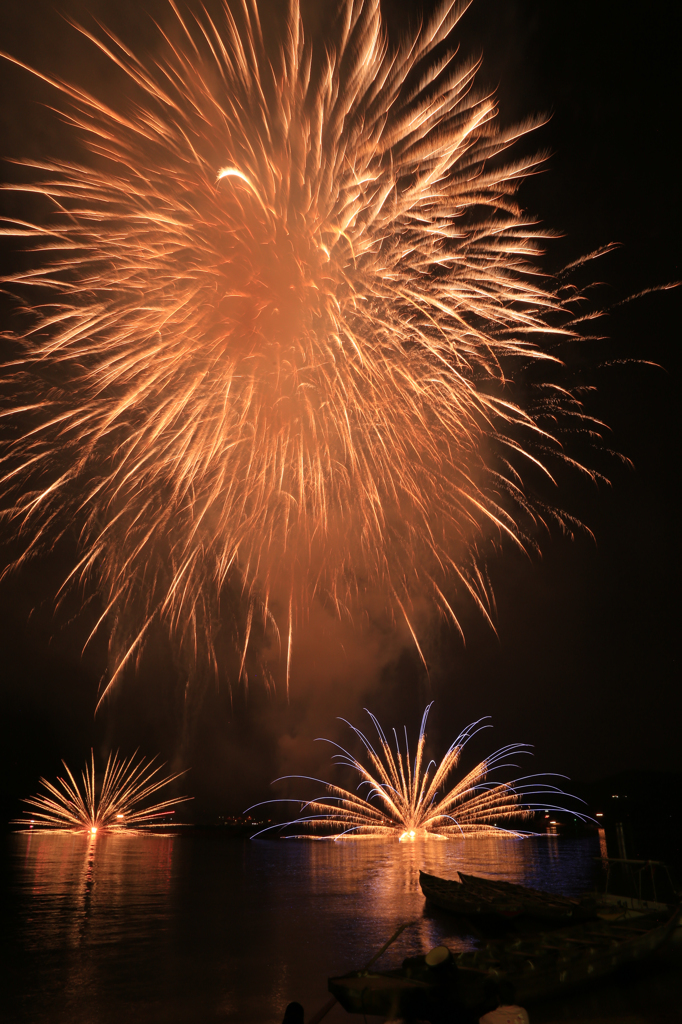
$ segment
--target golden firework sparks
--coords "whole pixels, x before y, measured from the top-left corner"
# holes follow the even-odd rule
[[[517,766],[505,762],[510,757],[529,752],[527,744],[514,743],[501,748],[481,762],[448,789],[453,771],[457,768],[466,743],[486,726],[483,718],[463,729],[439,763],[432,760],[424,765],[424,752],[429,704],[424,711],[414,761],[410,760],[407,732],[403,751],[394,729],[395,751],[391,746],[378,720],[368,711],[378,735],[378,751],[360,730],[346,722],[363,744],[369,761],[368,767],[339,745],[332,743],[343,752],[332,759],[355,770],[360,778],[356,793],[308,776],[287,776],[274,782],[297,778],[322,783],[327,795],[307,801],[288,799],[264,803],[300,802],[301,816],[282,825],[271,826],[261,832],[304,826],[307,832],[294,838],[357,839],[391,837],[404,841],[423,838],[452,839],[480,837],[519,838],[533,833],[500,826],[498,822],[519,822],[530,819],[540,810],[562,811],[566,809],[545,801],[567,795],[549,782],[547,776],[533,775],[506,782],[492,781],[491,772]],[[584,819],[582,814],[572,810],[573,817]],[[327,836],[315,836],[315,832],[324,832]]]
[[[68,766],[62,761],[68,778],[58,778],[56,785],[41,777],[40,782],[50,795],[39,794],[23,801],[34,809],[24,812],[25,817],[12,823],[24,826],[23,831],[94,834],[103,833],[142,833],[152,830],[166,828],[175,823],[168,820],[175,806],[193,798],[184,796],[165,800],[151,805],[141,806],[154,794],[181,776],[184,772],[160,778],[155,777],[163,765],[153,766],[154,759],[147,763],[143,757],[136,764],[134,755],[126,760],[109,755],[100,790],[96,785],[94,754],[91,750],[91,759],[82,772],[82,787],[77,781]]]
[[[172,638],[189,678],[219,671],[218,634],[232,636],[245,682],[249,644],[255,635],[283,635],[288,668],[295,628],[315,600],[339,615],[356,615],[370,595],[380,594],[393,621],[405,620],[419,648],[414,608],[425,600],[458,625],[455,595],[467,592],[487,616],[490,598],[483,558],[487,543],[505,537],[524,547],[548,510],[524,492],[524,468],[550,477],[551,459],[567,459],[558,439],[562,417],[585,419],[579,401],[547,376],[525,377],[523,401],[512,383],[518,367],[556,367],[550,347],[573,336],[570,308],[576,292],[553,290],[534,263],[545,234],[520,209],[513,195],[541,158],[504,162],[503,153],[534,124],[499,128],[494,97],[475,91],[476,61],[457,64],[447,41],[468,3],[447,1],[413,38],[389,47],[378,0],[344,0],[335,33],[320,54],[305,37],[298,0],[291,0],[280,52],[268,55],[255,0],[234,16],[228,4],[188,14],[170,0],[173,21],[158,57],[145,62],[110,33],[81,30],[127,78],[129,99],[109,106],[79,87],[30,69],[65,96],[67,121],[80,133],[93,159],[83,165],[58,161],[27,164],[45,176],[34,184],[5,186],[35,193],[50,202],[55,214],[41,223],[8,220],[2,234],[25,237],[42,254],[37,265],[4,281],[39,298],[29,306],[30,326],[10,337],[18,349],[4,410],[13,428],[3,454],[4,511],[27,541],[21,563],[77,525],[81,553],[66,583],[94,582],[103,606],[98,623],[109,635],[111,668],[104,694],[139,656],[151,629],[159,624]]]

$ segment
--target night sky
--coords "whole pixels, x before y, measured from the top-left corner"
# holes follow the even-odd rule
[[[50,601],[74,555],[76,538],[0,586],[2,808],[14,812],[16,798],[34,792],[39,774],[55,774],[61,757],[79,765],[90,749],[159,752],[175,766],[193,765],[188,790],[196,796],[199,816],[241,811],[249,802],[267,796],[269,779],[288,771],[326,772],[330,749],[312,742],[317,735],[347,738],[338,715],[362,727],[366,705],[386,724],[416,728],[425,702],[435,700],[431,736],[435,753],[472,719],[491,714],[495,728],[471,756],[516,740],[535,745],[534,769],[562,772],[577,780],[592,780],[625,770],[681,771],[678,601],[679,537],[677,504],[680,289],[652,294],[611,310],[598,328],[610,339],[579,348],[577,369],[598,388],[590,409],[612,428],[606,445],[631,459],[634,469],[600,452],[589,459],[612,480],[611,488],[569,478],[558,501],[594,533],[539,535],[542,558],[506,550],[488,563],[497,601],[496,636],[472,611],[462,608],[467,645],[435,621],[426,635],[430,675],[399,637],[377,634],[363,639],[317,615],[294,649],[291,700],[267,697],[255,678],[248,694],[209,691],[195,720],[183,724],[171,660],[164,649],[150,651],[138,681],[129,681],[94,718],[98,684],[107,663],[103,641],[81,659],[80,648],[97,611],[94,599],[80,615],[75,603],[54,617]],[[564,236],[550,243],[543,266],[553,271],[611,241],[621,247],[576,274],[577,283],[603,282],[593,293],[595,305],[608,308],[637,292],[680,279],[680,208],[677,151],[678,39],[670,4],[652,3],[642,12],[612,0],[559,4],[538,0],[476,0],[460,27],[461,55],[485,53],[480,82],[497,89],[503,123],[544,111],[552,117],[518,152],[550,151],[545,172],[522,185],[523,206]],[[148,14],[163,10],[161,0],[3,1],[0,10],[0,48],[52,73],[83,82],[96,94],[111,88],[106,65],[54,11],[61,10],[81,19],[94,14],[140,51],[154,44]],[[47,108],[52,92],[15,67],[0,65],[0,152],[7,157],[67,157],[75,151],[71,135]],[[418,18],[418,0],[387,0],[385,8],[392,33]],[[6,215],[25,216],[32,208],[8,193],[0,199]],[[17,264],[16,244],[6,240],[0,250],[3,274]],[[318,31],[329,5],[309,1],[306,8]],[[0,306],[3,330],[9,322],[7,301]],[[21,172],[8,164],[4,177],[14,181]]]

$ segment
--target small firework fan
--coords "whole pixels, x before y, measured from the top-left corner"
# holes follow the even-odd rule
[[[378,719],[368,711],[377,732],[380,749],[378,753],[360,730],[346,722],[365,747],[369,761],[369,768],[343,748],[333,759],[336,763],[353,768],[361,778],[357,790],[367,787],[364,796],[307,776],[290,776],[284,778],[303,778],[325,784],[328,795],[300,803],[302,815],[291,821],[271,828],[283,830],[302,825],[307,827],[306,838],[315,837],[316,831],[329,833],[325,838],[360,839],[376,837],[394,837],[402,841],[420,838],[453,839],[485,836],[520,838],[533,833],[515,828],[500,827],[497,822],[520,822],[529,820],[540,810],[565,810],[545,800],[537,802],[534,797],[554,798],[567,795],[547,781],[547,776],[527,776],[508,782],[493,781],[490,772],[517,766],[504,763],[508,757],[529,752],[527,744],[514,743],[501,748],[480,763],[450,789],[445,785],[457,765],[466,743],[486,726],[479,719],[462,731],[438,764],[432,760],[424,767],[426,724],[431,704],[424,710],[414,762],[410,762],[407,731],[403,753],[394,729],[395,748],[393,752]],[[584,815],[572,810],[573,815],[582,819]]]
[[[235,658],[234,678],[246,679],[248,644],[274,637],[290,656],[295,625],[318,600],[335,614],[361,621],[378,594],[390,622],[405,622],[419,648],[415,609],[426,603],[457,624],[457,594],[468,593],[487,616],[491,599],[484,563],[489,544],[505,537],[527,548],[539,524],[557,513],[525,488],[528,473],[552,481],[552,462],[576,464],[561,447],[564,427],[598,433],[575,396],[556,379],[559,345],[576,337],[576,290],[556,288],[537,271],[536,260],[546,236],[520,208],[513,195],[542,158],[506,162],[506,152],[533,124],[500,129],[494,96],[475,91],[476,60],[457,64],[450,39],[468,0],[446,0],[413,38],[390,45],[378,0],[342,0],[335,30],[318,53],[306,38],[298,0],[288,4],[279,53],[267,50],[256,0],[245,0],[237,16],[228,2],[185,9],[169,0],[170,25],[155,57],[145,62],[109,32],[80,29],[126,77],[127,89],[110,105],[78,87],[29,69],[65,96],[65,117],[85,138],[89,161],[31,163],[45,178],[29,187],[55,212],[42,223],[8,222],[1,233],[25,238],[40,254],[37,265],[3,281],[28,296],[29,326],[9,337],[18,354],[5,381],[2,510],[25,541],[23,559],[48,548],[75,523],[81,552],[68,581],[94,583],[110,648],[106,692],[142,651],[152,628],[166,631],[188,679],[222,674],[221,657]]]
[[[160,778],[155,777],[163,765],[153,766],[155,758],[146,763],[143,757],[135,764],[135,755],[124,761],[116,755],[109,756],[99,793],[96,784],[94,754],[91,750],[91,759],[82,772],[82,789],[67,765],[63,762],[68,778],[58,778],[56,786],[42,777],[40,781],[50,795],[39,794],[23,801],[37,810],[23,812],[28,818],[18,819],[12,823],[22,825],[26,831],[84,834],[113,833],[143,833],[177,824],[168,820],[176,805],[188,801],[191,797],[182,796],[143,806],[150,797],[185,773],[183,772]]]

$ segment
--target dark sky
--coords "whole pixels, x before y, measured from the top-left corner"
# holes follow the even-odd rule
[[[0,642],[2,653],[2,747],[6,803],[33,791],[39,774],[55,772],[61,756],[80,763],[90,748],[142,749],[193,765],[192,786],[204,811],[237,810],[262,794],[274,774],[303,767],[323,772],[329,753],[311,742],[319,734],[343,736],[333,720],[341,714],[361,726],[367,704],[388,724],[417,726],[424,702],[434,698],[433,747],[446,746],[463,725],[479,715],[492,714],[495,730],[475,754],[518,739],[535,745],[535,767],[589,780],[626,769],[681,770],[679,676],[677,475],[680,290],[650,295],[612,310],[604,328],[611,338],[583,356],[598,390],[593,410],[612,427],[611,446],[634,461],[634,471],[613,460],[600,463],[612,479],[612,488],[572,484],[561,500],[596,536],[545,537],[542,559],[507,552],[489,565],[497,600],[497,636],[465,611],[467,649],[445,629],[434,626],[429,639],[431,674],[427,679],[413,652],[382,635],[360,643],[340,631],[331,647],[322,628],[301,639],[293,669],[291,704],[266,698],[255,683],[247,700],[238,692],[231,712],[224,693],[207,695],[202,715],[183,731],[164,653],[152,654],[139,685],[119,694],[96,720],[92,717],[106,652],[96,647],[81,659],[89,611],[68,622],[74,607],[55,620],[48,601],[72,553],[65,550],[4,581],[0,589]],[[546,111],[552,118],[525,147],[552,151],[545,173],[523,184],[524,206],[565,236],[550,245],[545,264],[552,271],[610,241],[622,247],[584,272],[580,281],[603,281],[595,301],[607,307],[636,292],[680,278],[679,170],[676,158],[679,26],[671,23],[673,5],[658,1],[637,12],[614,0],[554,4],[539,0],[477,0],[461,24],[462,55],[484,51],[481,81],[498,89],[503,122]],[[94,13],[142,51],[154,41],[147,14],[163,9],[160,2],[3,0],[0,10],[0,48],[44,69],[86,82],[94,92],[109,87],[107,67],[54,12]],[[72,143],[59,121],[38,103],[50,103],[50,92],[15,67],[0,67],[0,150],[9,157],[67,155]],[[418,0],[387,0],[385,8],[392,33],[418,18]],[[14,265],[11,244],[2,246],[3,273]],[[2,208],[18,216],[17,200],[7,194]],[[313,21],[322,23],[321,4],[308,3]]]

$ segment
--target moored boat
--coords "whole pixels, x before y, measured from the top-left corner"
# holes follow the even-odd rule
[[[621,966],[652,954],[671,936],[682,915],[682,905],[670,914],[667,908],[662,912],[616,921],[596,919],[581,924],[542,933],[531,938],[520,937],[513,941],[493,940],[476,950],[460,954],[455,960],[460,970],[482,970],[492,977],[512,981],[520,1003],[550,995],[610,973]]]
[[[536,890],[504,881],[487,879],[459,872],[459,880],[445,879],[420,871],[420,885],[427,900],[444,910],[465,916],[492,915],[510,918],[524,915],[550,921],[571,923],[596,917],[597,912],[597,899],[593,896],[575,898]]]
[[[620,966],[643,958],[653,953],[670,937],[682,914],[682,905],[670,915],[656,914],[614,922],[597,920],[511,941],[499,940],[487,942],[475,950],[452,954],[453,969],[447,976],[430,971],[425,958],[412,958],[399,970],[380,972],[363,971],[328,980],[329,990],[348,1012],[383,1015],[387,1017],[410,1016],[426,1020],[442,1013],[445,1000],[455,1021],[459,1011],[470,1011],[483,1004],[485,981],[510,981],[521,1004],[555,994],[610,973]]]

